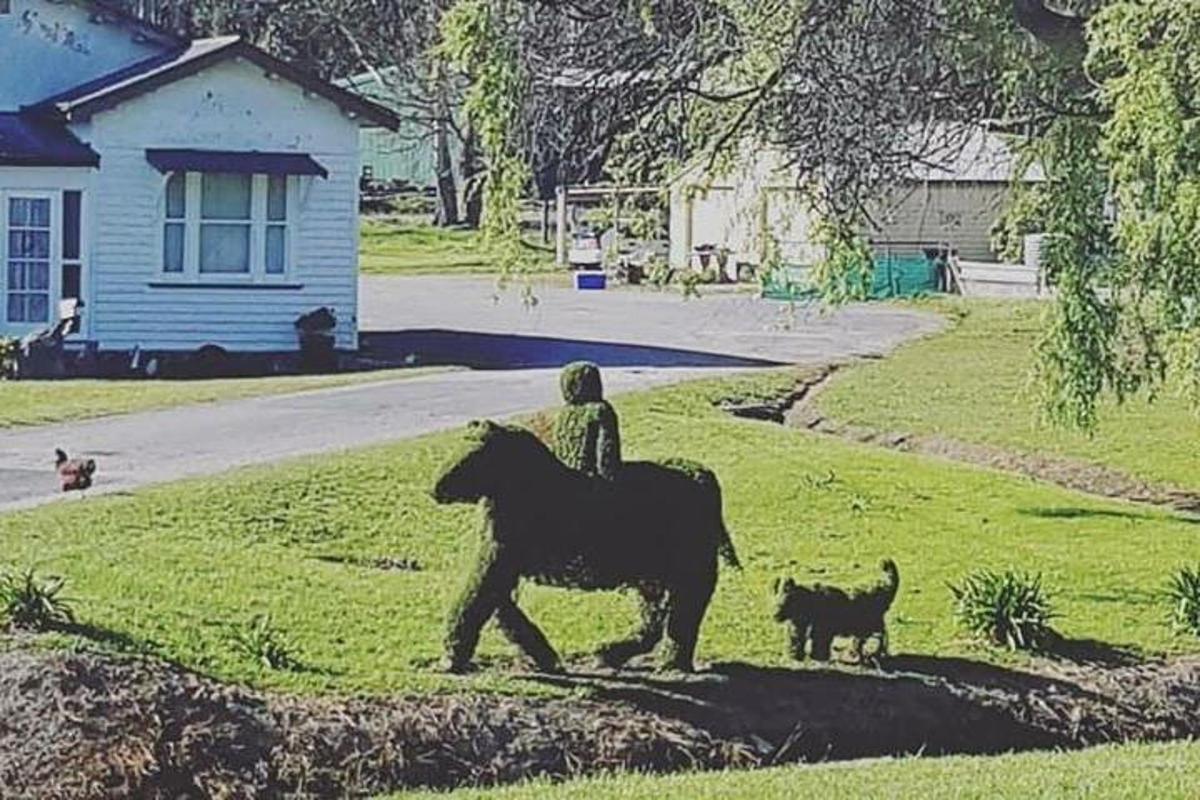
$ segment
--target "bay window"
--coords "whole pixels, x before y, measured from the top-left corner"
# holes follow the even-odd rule
[[[293,201],[294,181],[286,176],[239,173],[175,171],[168,174],[163,206],[162,271],[166,276],[185,279],[254,281],[282,277],[289,272],[289,222]]]

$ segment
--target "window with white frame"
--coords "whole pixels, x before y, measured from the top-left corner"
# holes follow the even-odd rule
[[[289,222],[293,200],[294,181],[285,176],[224,173],[173,172],[167,179],[164,207],[162,271],[169,276],[190,277],[200,280],[225,279],[267,279],[286,275],[289,271]]]

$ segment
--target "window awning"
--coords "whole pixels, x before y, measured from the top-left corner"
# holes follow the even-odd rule
[[[224,151],[181,149],[150,149],[146,151],[147,161],[162,173],[181,171],[279,175],[315,175],[328,179],[328,171],[306,153],[278,153],[254,151]]]

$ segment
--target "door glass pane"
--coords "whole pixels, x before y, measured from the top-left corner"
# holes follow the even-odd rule
[[[268,226],[266,230],[266,246],[265,271],[269,274],[281,274],[285,272],[286,254],[286,229],[282,226]]]
[[[27,294],[28,301],[27,310],[27,321],[43,323],[49,321],[49,295],[45,293]]]
[[[14,198],[9,199],[7,216],[9,221],[8,244],[8,259],[4,269],[7,280],[5,304],[9,322],[44,323],[49,322],[50,302],[49,290],[51,242],[50,219],[51,200],[44,198]]]
[[[250,229],[248,225],[212,224],[201,225],[200,238],[200,273],[248,273],[250,265]]]
[[[183,219],[186,214],[186,174],[182,172],[174,172],[169,176],[166,192],[166,217],[172,219]]]
[[[269,176],[268,185],[267,219],[271,221],[284,221],[287,217],[287,176]]]
[[[50,201],[47,199],[34,199],[27,200],[29,213],[29,223],[30,227],[41,228],[48,228],[50,223]]]
[[[166,223],[164,230],[164,241],[163,264],[164,272],[173,273],[183,272],[184,264],[185,228],[184,223]]]
[[[26,269],[27,284],[27,288],[37,291],[44,291],[49,289],[49,266],[48,262],[29,262]]]
[[[247,175],[223,173],[203,174],[202,181],[202,216],[206,219],[235,220],[249,220],[251,211],[251,197],[252,185],[251,176]]]

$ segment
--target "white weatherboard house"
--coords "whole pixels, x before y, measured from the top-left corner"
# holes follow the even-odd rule
[[[82,300],[82,320],[72,340],[94,343],[101,350],[179,351],[214,344],[232,351],[285,351],[297,349],[295,318],[322,306],[336,310],[338,348],[356,348],[359,142],[360,126],[398,127],[393,113],[303,72],[234,37],[185,41],[101,3],[70,0],[0,0],[0,336],[21,336],[57,323],[62,299]]]

